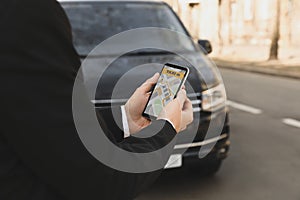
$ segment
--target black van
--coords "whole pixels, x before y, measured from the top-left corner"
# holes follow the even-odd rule
[[[149,77],[160,70],[154,63],[182,63],[190,68],[190,73],[188,80],[192,89],[187,88],[188,97],[192,100],[195,120],[184,132],[180,133],[174,150],[174,154],[165,168],[176,168],[186,165],[194,169],[200,173],[213,174],[220,168],[223,159],[227,157],[230,143],[229,140],[229,131],[228,110],[225,105],[226,95],[223,91],[224,87],[223,83],[216,71],[208,61],[206,54],[211,53],[211,47],[209,42],[204,40],[200,40],[196,44],[191,38],[189,42],[175,40],[170,42],[174,49],[179,49],[186,57],[196,60],[201,66],[201,73],[205,78],[205,82],[199,73],[183,59],[179,56],[171,52],[154,49],[146,49],[134,51],[121,56],[112,63],[104,72],[105,76],[100,79],[101,84],[101,88],[97,89],[95,99],[91,99],[97,109],[114,105],[120,105],[124,104],[138,86]],[[170,29],[184,34],[190,36],[188,32],[178,17],[170,7],[165,2],[141,1],[108,1],[96,0],[90,1],[80,0],[66,0],[60,2],[65,10],[70,20],[73,33],[75,47],[82,59],[86,58],[90,51],[103,41],[110,37],[123,31],[146,27],[154,27]],[[119,80],[125,73],[127,75],[126,82],[123,86],[122,90],[115,95],[112,94],[113,88],[117,85]],[[83,74],[88,90],[90,82],[97,80],[96,74],[83,72]],[[210,146],[208,155],[203,158],[199,159],[199,152],[200,148],[206,146]],[[211,123],[221,131],[211,131],[207,136],[207,132]],[[104,55],[97,55],[98,59],[104,59],[113,55],[108,52]],[[140,66],[146,64],[148,67],[137,70],[130,70],[136,66]],[[192,132],[196,132],[196,136],[190,141],[188,138]],[[183,155],[176,153],[182,149],[187,149]],[[149,39],[155,41],[162,38],[154,37]],[[101,65],[96,65],[93,67],[101,67]],[[225,121],[221,118],[225,115]],[[153,63],[153,67],[148,65]]]

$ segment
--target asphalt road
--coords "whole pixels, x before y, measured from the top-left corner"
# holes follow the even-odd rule
[[[218,199],[229,200],[300,200],[300,84],[300,80],[289,79],[223,69],[221,70],[227,90],[228,97],[231,101],[230,105],[231,115],[231,140],[232,144],[229,157],[226,159],[220,171],[213,177],[202,177],[196,174],[193,174],[186,169],[169,170],[158,180],[152,188],[140,196],[137,200],[194,200],[198,199],[209,200],[214,200]]]

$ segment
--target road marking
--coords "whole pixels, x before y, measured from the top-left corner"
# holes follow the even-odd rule
[[[300,121],[294,119],[288,118],[286,118],[282,120],[283,123],[287,125],[295,127],[300,128]]]
[[[263,113],[261,112],[263,111],[257,108],[254,108],[254,107],[242,104],[228,100],[227,101],[227,105],[228,105],[232,107],[243,111],[246,112],[253,114],[257,114],[256,115]]]

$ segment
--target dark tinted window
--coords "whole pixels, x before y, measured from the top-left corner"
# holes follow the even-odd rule
[[[166,28],[186,34],[185,31],[172,11],[164,4],[150,3],[111,2],[70,2],[62,4],[70,20],[73,29],[74,41],[75,46],[81,55],[86,55],[96,46],[104,40],[116,34],[126,30],[144,27],[157,27]],[[170,38],[166,35],[161,35],[159,39],[157,35],[153,38],[148,38],[156,42],[169,42],[173,50],[189,51],[193,51],[194,47],[192,41],[188,42],[184,41],[178,41],[178,38]]]

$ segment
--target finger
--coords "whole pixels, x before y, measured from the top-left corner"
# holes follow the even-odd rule
[[[192,104],[191,100],[187,98],[185,102],[184,103],[182,111],[183,109],[183,111],[187,110],[191,110],[192,108]]]
[[[179,102],[181,107],[182,108],[184,104],[187,99],[186,92],[185,90],[181,89],[178,93],[176,98]]]
[[[191,122],[192,124],[193,118],[193,107],[191,102],[188,98],[184,105],[182,112],[185,117],[184,117],[186,120],[186,125],[190,124]]]
[[[184,86],[183,84],[182,89],[184,89],[185,91],[186,87],[185,84]]]

